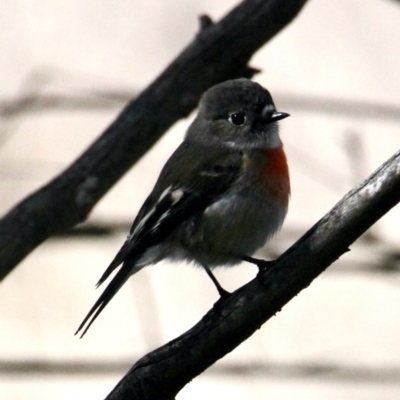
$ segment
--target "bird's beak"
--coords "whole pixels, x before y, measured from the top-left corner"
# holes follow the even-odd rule
[[[268,122],[275,122],[281,120],[290,116],[290,114],[283,112],[274,111],[273,113],[268,116],[266,118]]]
[[[262,117],[264,121],[268,123],[270,122],[274,122],[279,121],[282,119],[289,117],[289,113],[283,113],[275,110],[275,107],[271,104],[267,104],[261,112]]]

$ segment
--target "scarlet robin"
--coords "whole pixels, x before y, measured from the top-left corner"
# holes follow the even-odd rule
[[[289,114],[277,111],[270,93],[258,84],[247,79],[236,79],[217,84],[204,93],[199,104],[198,114],[188,129],[184,140],[164,166],[152,191],[144,203],[134,221],[126,241],[100,279],[98,285],[102,284],[116,268],[122,265],[81,324],[77,333],[85,327],[82,336],[129,277],[145,267],[165,259],[175,261],[187,261],[203,267],[222,296],[227,294],[213,275],[211,269],[217,266],[234,266],[244,259],[252,260],[250,256],[280,229],[287,212],[290,190],[288,166],[279,133],[277,121],[287,118]]]

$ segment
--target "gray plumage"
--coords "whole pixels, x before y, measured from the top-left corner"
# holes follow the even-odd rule
[[[251,255],[265,243],[281,226],[286,215],[289,192],[289,178],[285,169],[286,164],[276,121],[285,118],[288,114],[277,112],[269,91],[246,79],[238,79],[217,85],[207,91],[200,101],[198,114],[188,130],[185,139],[164,166],[154,188],[137,215],[126,241],[99,281],[98,285],[104,282],[116,268],[121,267],[79,327],[77,333],[85,327],[82,337],[98,315],[129,277],[144,267],[162,260],[185,261],[203,266],[207,269],[222,265],[230,266],[239,263],[241,255]],[[275,168],[270,179],[267,173],[273,156],[282,164],[282,171]]]

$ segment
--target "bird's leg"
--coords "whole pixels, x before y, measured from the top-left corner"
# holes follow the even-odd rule
[[[210,278],[214,284],[218,292],[221,297],[225,297],[229,295],[231,293],[222,288],[218,281],[208,266],[204,264],[202,264],[203,267]]]
[[[243,256],[238,257],[242,260],[256,265],[259,269],[261,271],[266,269],[272,267],[275,262],[275,260],[268,261],[266,260],[257,259],[246,255],[241,255]]]

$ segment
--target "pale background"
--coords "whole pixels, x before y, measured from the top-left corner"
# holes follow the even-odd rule
[[[166,137],[111,190],[94,210],[88,222],[106,229],[103,235],[64,236],[51,239],[29,256],[0,286],[0,399],[103,399],[136,359],[192,327],[217,299],[217,293],[204,272],[184,265],[159,265],[143,271],[130,280],[107,307],[82,341],[72,335],[100,293],[93,287],[123,241],[131,223],[166,159],[180,142],[190,119],[177,123]],[[68,0],[14,1],[0,0],[0,213],[5,213],[13,204],[63,170],[106,128],[129,98],[152,81],[193,37],[198,29],[197,16],[205,12],[217,21],[237,3],[233,1],[144,0]],[[279,109],[292,115],[280,125],[291,168],[292,196],[287,223],[265,253],[270,256],[281,253],[336,203],[348,191],[400,148],[400,2],[387,0],[310,0],[297,19],[254,57],[250,64],[264,71],[254,79],[269,89]],[[282,399],[400,399],[400,232],[400,210],[399,206],[377,223],[368,237],[352,246],[352,250],[291,302],[248,341],[182,390],[177,399],[228,398],[232,400],[273,398]],[[248,264],[234,269],[217,271],[218,279],[231,291],[254,277],[256,269]],[[36,97],[29,107],[15,108],[15,102],[28,94]],[[67,100],[43,107],[41,102],[52,94]]]

